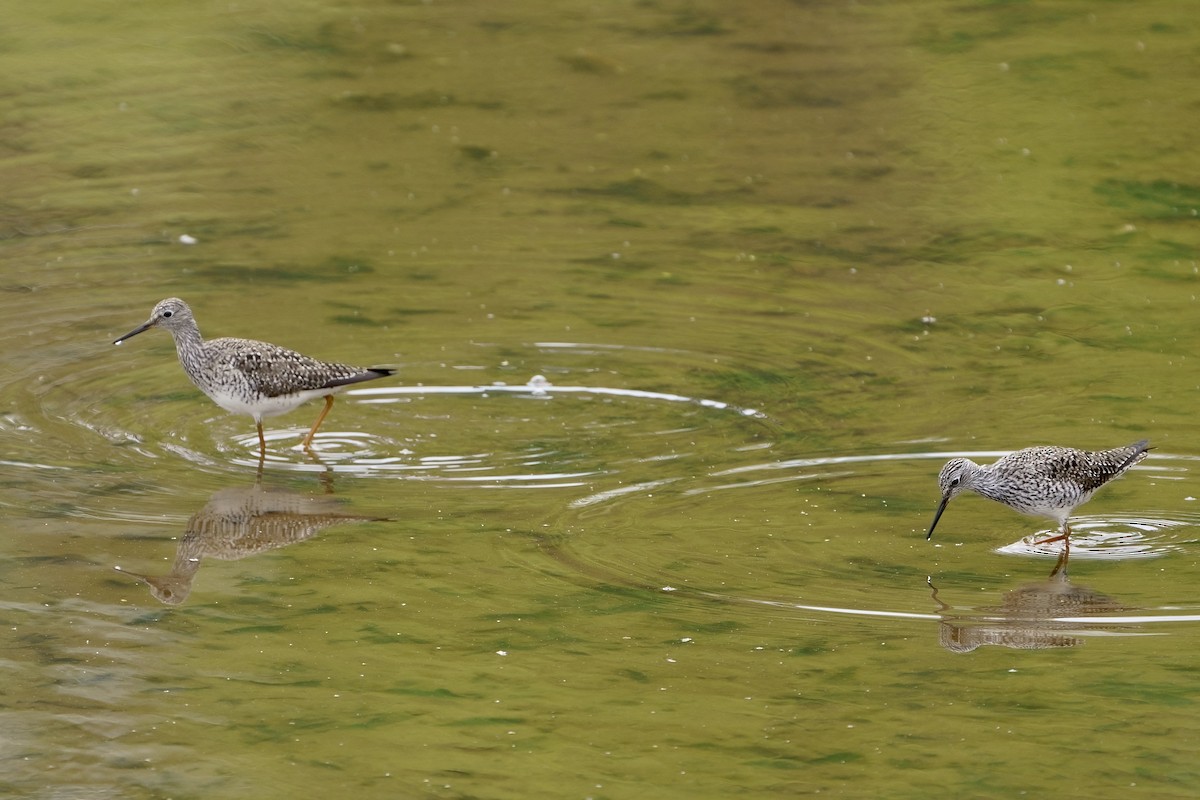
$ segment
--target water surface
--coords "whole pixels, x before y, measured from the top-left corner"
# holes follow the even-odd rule
[[[1194,340],[1197,216],[1191,92],[1197,23],[1178,4],[979,4],[459,3],[81,7],[56,1],[11,11],[0,48],[4,266],[0,268],[0,513],[5,795],[17,797],[449,797],[1010,796],[1191,796],[1196,778],[1197,511]],[[163,332],[110,346],[172,294],[191,303],[204,334],[263,338],[332,360],[399,365],[401,377],[343,394],[308,456],[296,447],[319,407],[272,419],[261,469],[252,419],[225,414],[189,385]],[[983,461],[1038,442],[1105,448],[1149,437],[1151,457],[1079,510],[1069,564],[1039,538],[1050,526],[971,496],[955,500],[927,543],[940,463],[962,454]]]

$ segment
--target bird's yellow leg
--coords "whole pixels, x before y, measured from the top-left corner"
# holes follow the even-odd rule
[[[1064,523],[1059,534],[1036,542],[1035,544],[1040,545],[1060,541],[1066,541],[1069,548],[1069,539],[1071,532],[1068,523]]]
[[[315,434],[333,406],[334,400],[334,396],[332,394],[324,396],[326,403],[322,411],[303,441],[303,446],[306,450],[311,448],[312,441]]]
[[[1070,550],[1069,547],[1069,538],[1065,540],[1065,546],[1059,555],[1056,564],[1049,577],[1053,578],[1061,572],[1065,575],[1065,570],[1068,563]]]

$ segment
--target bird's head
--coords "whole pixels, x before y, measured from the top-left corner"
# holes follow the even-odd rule
[[[118,345],[128,339],[153,327],[162,327],[171,332],[195,324],[190,307],[182,300],[178,298],[167,298],[156,304],[148,320],[140,326],[115,340],[113,344]]]
[[[977,467],[971,460],[963,458],[955,458],[948,461],[943,467],[938,476],[938,482],[942,497],[928,532],[927,539],[931,538],[933,530],[949,502],[964,489],[969,487],[970,476]]]

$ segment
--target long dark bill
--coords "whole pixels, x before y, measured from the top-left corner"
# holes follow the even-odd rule
[[[153,321],[149,321],[117,339],[112,343],[115,345],[119,345],[126,340],[138,334],[147,330],[154,325]]]
[[[940,518],[947,506],[950,498],[947,496],[942,499],[938,507],[927,535],[927,540],[930,540],[934,529]]]

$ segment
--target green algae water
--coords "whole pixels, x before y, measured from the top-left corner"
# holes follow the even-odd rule
[[[1197,23],[1181,4],[480,3],[94,5],[51,2],[9,10],[0,43],[0,245],[0,591],[3,692],[0,791],[10,797],[232,798],[321,796],[467,798],[1085,796],[1191,797],[1196,783],[1195,640],[1200,619],[1195,338],[1199,189],[1192,100]],[[252,419],[224,413],[190,385],[162,331],[110,346],[169,295],[189,301],[205,335],[265,339],[324,359],[398,366],[397,377],[344,393],[308,455],[298,445],[320,405],[270,419],[262,465]],[[986,461],[1034,443],[1101,449],[1147,438],[1152,455],[1077,511],[1069,564],[1037,540],[1050,524],[969,496],[954,501],[927,543],[941,463],[956,455]]]

